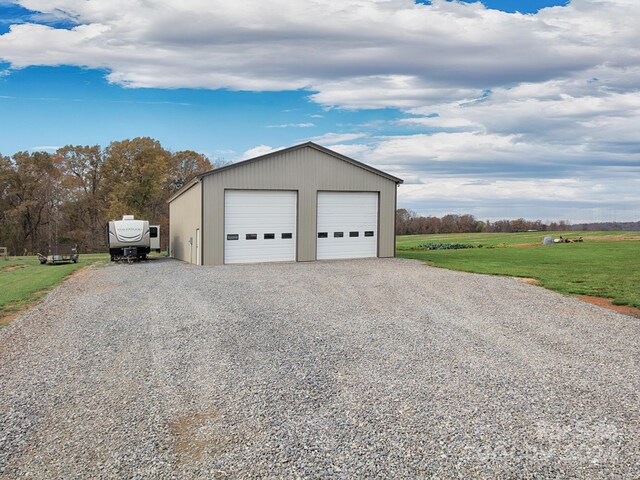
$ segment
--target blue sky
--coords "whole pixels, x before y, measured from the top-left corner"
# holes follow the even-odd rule
[[[481,218],[523,217],[542,220],[603,221],[640,220],[640,111],[637,19],[640,8],[631,0],[515,1],[464,2],[392,0],[297,1],[267,0],[245,4],[222,0],[209,10],[196,0],[145,2],[121,0],[27,0],[15,2],[0,1],[0,153],[59,147],[68,144],[102,144],[137,136],[152,136],[172,150],[193,149],[232,162],[310,139],[406,179],[399,192],[399,205],[423,214],[472,213]]]
[[[233,159],[246,150],[258,144],[275,144],[285,146],[319,135],[338,126],[344,131],[353,130],[359,124],[393,120],[405,116],[394,108],[357,111],[332,109],[328,111],[308,100],[309,91],[258,92],[196,89],[125,88],[107,83],[104,71],[62,66],[58,67],[31,67],[13,72],[1,80],[2,107],[11,112],[11,120],[2,134],[2,149],[7,153],[31,149],[35,146],[58,146],[62,144],[106,144],[113,140],[147,135],[159,139],[167,148],[178,150],[187,148],[205,152],[213,158]],[[398,126],[394,128],[385,127],[385,133],[400,133],[409,129]]]

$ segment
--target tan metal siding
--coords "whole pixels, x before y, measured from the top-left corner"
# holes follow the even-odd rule
[[[170,223],[170,230],[169,235],[171,255],[175,258],[191,263],[196,264],[196,230],[201,228],[201,215],[202,211],[201,204],[201,194],[202,190],[201,183],[197,183],[187,190],[169,204]],[[201,245],[204,239],[201,231]],[[192,238],[192,245],[189,244],[189,238]]]
[[[203,178],[203,215],[204,221],[203,250],[205,266],[223,264],[224,200],[224,189],[277,189],[298,191],[298,224],[297,261],[311,261],[316,259],[316,208],[318,191],[364,191],[379,192],[379,257],[393,257],[395,244],[394,230],[395,220],[396,182],[312,148],[303,148],[210,175]]]

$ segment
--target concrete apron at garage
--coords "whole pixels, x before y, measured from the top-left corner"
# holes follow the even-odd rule
[[[0,473],[10,479],[26,476],[52,478],[105,477],[188,478],[329,478],[507,478],[520,477],[639,478],[640,472],[639,408],[640,322],[512,279],[469,274],[427,267],[415,261],[395,259],[194,267],[171,260],[96,269],[72,278],[49,294],[44,302],[0,332]]]

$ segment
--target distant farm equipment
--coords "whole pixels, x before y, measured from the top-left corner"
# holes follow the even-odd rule
[[[37,255],[41,264],[70,263],[68,262],[78,263],[79,257],[77,250],[77,245],[69,244],[62,244],[49,247],[47,256],[39,253]]]
[[[555,238],[548,236],[543,239],[543,243],[544,245],[548,245],[564,243],[581,243],[584,241],[582,237],[579,237],[575,239],[565,238],[564,239],[561,235],[559,238]]]
[[[145,220],[137,220],[131,215],[126,215],[120,220],[109,221],[107,229],[109,251],[112,261],[119,261],[123,260],[129,262],[146,259],[148,254],[152,251],[160,252],[160,229],[159,225],[149,225],[149,222]]]

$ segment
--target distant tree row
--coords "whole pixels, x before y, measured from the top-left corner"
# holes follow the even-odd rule
[[[82,252],[104,251],[106,246],[106,224],[111,219],[118,219],[127,213],[160,225],[164,246],[168,239],[168,198],[196,175],[213,168],[211,161],[204,155],[190,150],[172,152],[162,147],[159,141],[146,137],[111,142],[105,149],[99,146],[65,146],[54,153],[38,152],[19,152],[10,157],[0,155],[0,246],[6,246],[12,254],[45,252],[49,246],[58,243],[77,243]]]
[[[640,231],[640,221],[636,221],[634,222],[601,222],[589,223],[575,224],[570,226],[570,230],[597,231]]]
[[[467,214],[462,215],[454,214],[449,214],[442,217],[430,216],[425,217],[405,209],[397,209],[396,214],[396,231],[397,235],[419,234],[460,233],[487,232],[523,232],[531,230],[541,231],[552,230],[567,230],[572,228],[568,221],[552,222],[548,225],[539,220],[532,221],[521,218],[513,220],[483,221],[477,220],[473,215]]]

